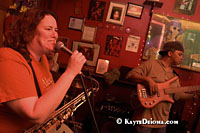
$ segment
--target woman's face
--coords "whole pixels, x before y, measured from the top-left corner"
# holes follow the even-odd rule
[[[115,20],[119,19],[119,11],[115,11],[113,15],[113,17]]]
[[[57,29],[58,31],[57,24],[57,23],[54,17],[50,15],[46,15],[40,22],[37,27],[35,33],[34,37],[31,43],[32,47],[40,54],[44,54],[49,53],[49,52],[54,50],[58,36]]]

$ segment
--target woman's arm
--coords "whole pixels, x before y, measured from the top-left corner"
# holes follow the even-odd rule
[[[35,123],[43,123],[49,116],[58,106],[64,97],[68,90],[72,82],[76,75],[80,72],[83,65],[86,61],[85,57],[82,54],[75,51],[70,58],[68,65],[65,71],[57,81],[57,82],[48,89],[48,91],[39,98],[37,97],[30,97],[18,99],[3,103],[10,108],[19,115],[25,118],[30,120]]]

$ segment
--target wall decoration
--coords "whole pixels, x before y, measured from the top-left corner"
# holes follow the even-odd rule
[[[86,43],[75,41],[73,41],[73,47],[72,49],[73,51],[78,50],[80,53],[81,51],[86,58],[87,60],[86,64],[87,62],[87,65],[94,66],[96,66],[97,59],[99,54],[100,46],[97,44],[92,44]]]
[[[60,35],[57,41],[59,41],[63,42],[66,47],[68,46],[69,38],[61,36]]]
[[[131,28],[130,27],[126,27],[128,28],[125,28],[125,31],[128,35],[131,31]]]
[[[96,73],[99,74],[103,74],[108,71],[109,64],[109,60],[102,59],[98,59],[96,70]]]
[[[127,12],[126,10],[126,15],[129,16],[133,17],[138,18],[140,19],[143,11],[143,7],[144,6],[131,3],[128,3]]]
[[[129,36],[127,40],[126,49],[124,50],[132,52],[137,52],[138,50],[139,45],[140,41],[140,37],[139,36],[129,35]]]
[[[68,29],[70,29],[82,31],[82,28],[84,24],[84,19],[83,18],[71,17],[70,16],[69,21]]]
[[[108,35],[107,37],[105,49],[104,54],[107,55],[119,57],[120,55],[120,53],[122,45],[123,37],[114,36],[112,35]]]
[[[125,18],[126,4],[119,3],[113,2],[111,0],[109,7],[107,15],[106,22],[108,22],[116,24],[123,25],[124,19]]]
[[[10,5],[7,14],[8,12],[7,16],[10,15],[20,15],[20,13],[25,12],[29,9],[32,8],[36,8],[38,5],[38,0],[11,0],[14,1],[13,5]]]
[[[198,0],[176,0],[174,8],[174,12],[185,14],[189,15],[193,15],[195,11]]]
[[[152,59],[159,58],[159,54],[158,53],[159,51],[162,47],[163,43],[176,40],[182,42],[184,46],[185,49],[182,63],[177,67],[179,67],[189,69],[189,70],[200,71],[200,44],[199,46],[200,38],[200,23],[197,23],[185,20],[167,16],[165,16],[157,14],[153,14],[151,23],[150,25],[151,27],[148,33],[149,33],[146,42],[142,58],[145,59]]]
[[[94,42],[96,35],[97,28],[92,26],[84,26],[83,29],[82,37],[81,40],[90,42]]]
[[[92,20],[101,21],[103,20],[104,13],[106,2],[95,0],[96,1],[91,0],[88,14],[88,19]]]

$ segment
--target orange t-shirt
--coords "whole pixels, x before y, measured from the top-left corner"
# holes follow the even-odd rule
[[[32,70],[25,59],[24,58],[20,53],[12,49],[8,48],[0,48],[0,132],[11,133],[17,133],[32,126],[33,124],[29,121],[22,118],[16,114],[2,103],[13,100],[23,98],[29,97],[36,96],[38,95],[36,89],[32,72]],[[45,55],[43,55],[40,62],[33,60],[32,59],[32,63],[42,95],[53,83],[53,79],[51,74],[49,70],[48,61]]]

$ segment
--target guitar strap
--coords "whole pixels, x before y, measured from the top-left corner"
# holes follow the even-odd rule
[[[180,76],[173,68],[173,73],[176,74],[180,79]]]
[[[177,75],[179,79],[180,77],[180,76],[173,68],[173,73]],[[175,100],[174,95],[176,94],[172,94],[173,99]],[[173,103],[172,107],[173,109],[173,105],[174,105]]]
[[[40,87],[39,86],[36,76],[35,72],[31,63],[31,61],[28,62],[28,63],[30,66],[31,67],[34,78],[34,80],[36,88],[38,95],[39,98],[41,95]]]

